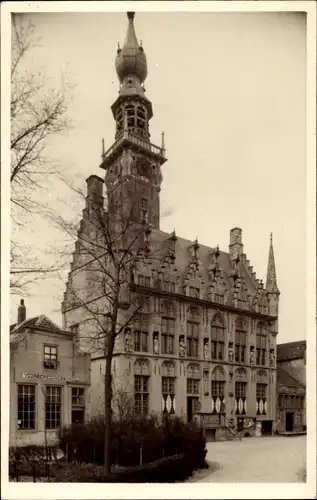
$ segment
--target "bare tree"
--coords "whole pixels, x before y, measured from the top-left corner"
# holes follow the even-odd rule
[[[47,207],[43,195],[41,200],[39,194],[43,193],[49,182],[50,177],[61,175],[61,169],[54,160],[47,155],[47,148],[51,138],[68,130],[70,124],[67,115],[68,94],[71,87],[65,81],[59,90],[52,88],[43,74],[30,71],[28,58],[37,45],[34,26],[22,15],[12,15],[11,94],[11,167],[10,177],[11,189],[11,218],[14,229],[14,235],[11,247],[11,288],[14,293],[22,290],[33,280],[52,271],[56,267],[45,265],[38,260],[32,261],[30,252],[27,259],[25,246],[21,242],[21,235],[24,225],[30,223],[30,217],[44,215]]]
[[[110,450],[113,391],[111,365],[116,342],[124,339],[124,347],[127,352],[132,350],[131,326],[136,319],[146,314],[151,306],[151,301],[159,285],[160,267],[170,261],[173,266],[173,258],[171,251],[174,235],[163,244],[151,242],[151,230],[145,218],[140,221],[140,196],[136,182],[118,177],[116,184],[117,192],[129,183],[131,196],[126,198],[124,203],[120,203],[120,196],[115,203],[110,196],[107,211],[104,206],[103,189],[103,180],[92,175],[87,181],[88,189],[85,208],[79,230],[71,223],[60,217],[54,221],[71,237],[75,240],[75,251],[62,308],[67,327],[77,322],[81,324],[78,334],[81,344],[88,352],[104,356],[105,360],[104,389],[105,441],[104,463],[107,474],[111,471]],[[143,269],[151,270],[158,278],[150,283],[146,280],[138,284],[135,279]]]

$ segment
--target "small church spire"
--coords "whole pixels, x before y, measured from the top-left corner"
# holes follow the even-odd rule
[[[269,255],[267,272],[266,287],[267,292],[279,294],[280,293],[277,285],[276,272],[274,255],[273,242],[273,237],[271,232],[270,234],[270,240]]]

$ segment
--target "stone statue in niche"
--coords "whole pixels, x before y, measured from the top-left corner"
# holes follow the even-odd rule
[[[271,349],[270,352],[269,357],[269,361],[271,366],[274,366],[275,360],[275,358],[274,349]]]
[[[256,347],[252,346],[250,348],[250,364],[253,365],[255,364],[255,348]]]
[[[210,339],[206,338],[204,340],[204,359],[206,360],[210,360],[210,355],[209,344],[209,340]]]
[[[125,351],[128,352],[132,352],[132,336],[131,331],[130,329],[126,329],[125,334],[125,345],[124,343]]]
[[[153,337],[153,350],[154,354],[159,354],[159,336],[158,332],[154,332]]]
[[[229,362],[233,362],[234,360],[234,355],[233,342],[229,342],[228,351],[228,356]]]
[[[179,338],[179,354],[182,358],[183,357],[186,355],[185,336],[183,335],[182,335]]]

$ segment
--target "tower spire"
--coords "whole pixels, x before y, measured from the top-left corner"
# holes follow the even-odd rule
[[[270,235],[270,244],[269,251],[268,266],[267,271],[266,288],[267,292],[271,293],[275,293],[279,294],[280,293],[277,285],[276,274],[276,273],[273,244],[273,237],[271,232]]]

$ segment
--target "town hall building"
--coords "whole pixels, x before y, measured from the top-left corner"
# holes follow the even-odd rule
[[[103,145],[101,168],[105,173],[104,178],[93,175],[87,179],[87,196],[62,306],[63,328],[77,332],[83,350],[89,350],[91,357],[91,414],[102,412],[104,397],[105,352],[96,333],[115,313],[122,328],[117,336],[113,353],[112,372],[114,391],[119,387],[133,398],[136,412],[143,413],[155,412],[177,414],[190,421],[197,416],[202,419],[206,430],[215,439],[229,438],[232,427],[257,435],[273,433],[276,410],[276,341],[278,330],[279,289],[277,285],[272,236],[270,240],[266,284],[257,278],[243,245],[242,230],[237,227],[230,230],[228,249],[211,248],[194,241],[188,241],[175,232],[168,234],[160,230],[160,195],[163,165],[167,161],[163,133],[160,147],[150,142],[149,122],[153,115],[152,105],[145,93],[144,82],[147,75],[147,63],[144,50],[137,40],[134,27],[134,13],[129,12],[127,33],[123,48],[118,47],[115,65],[120,84],[119,94],[111,108],[116,124],[114,142],[106,152]],[[126,268],[121,267],[118,279],[112,283],[110,275],[118,263],[127,262]],[[113,302],[113,293],[120,288],[120,301]],[[96,213],[104,215],[96,224]],[[108,233],[111,219],[114,233]],[[85,252],[81,251],[84,240],[86,244]],[[107,252],[102,251],[106,241]]]

